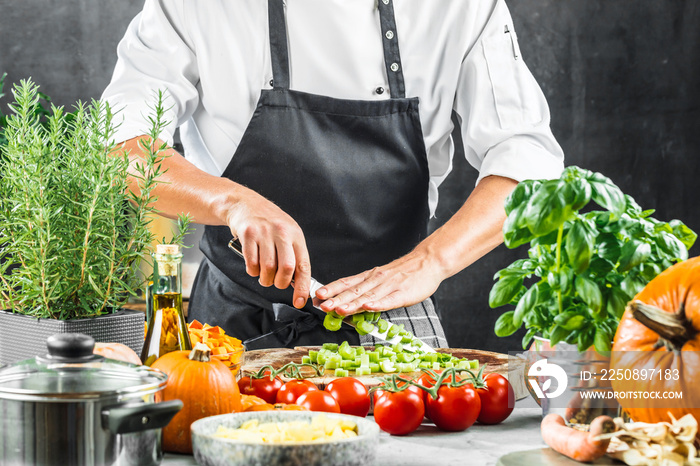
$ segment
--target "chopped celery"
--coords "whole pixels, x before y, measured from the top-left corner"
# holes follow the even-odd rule
[[[309,352],[309,356],[312,363],[318,362],[317,361],[318,354],[319,352],[315,350],[310,350]]]
[[[387,334],[387,338],[391,339],[392,338],[398,334],[400,330],[399,326],[395,325],[396,324],[391,324],[391,326],[390,326]]]
[[[392,345],[392,348],[395,353],[402,353],[403,351],[403,345],[400,343],[394,343],[396,344]]]
[[[348,370],[347,370],[340,368],[336,368],[334,374],[337,377],[346,377],[349,375]]]
[[[389,327],[389,322],[383,319],[379,319],[377,322],[377,325],[379,332],[383,333],[387,331]]]
[[[370,361],[370,359],[369,354],[364,354],[360,356],[360,367],[369,367]]]
[[[410,335],[404,335],[403,337],[402,335],[401,342],[403,344],[408,344],[412,342],[413,341],[413,337]]]
[[[338,349],[338,344],[334,343],[324,343],[322,347],[324,349],[332,351],[337,351]]]
[[[375,363],[379,362],[379,353],[375,351],[371,352],[366,353],[369,355],[370,363]]]
[[[371,369],[368,367],[360,367],[356,369],[356,375],[361,376],[366,375],[370,375],[371,373]]]
[[[391,373],[396,371],[396,369],[393,362],[385,359],[386,360],[381,360],[379,363],[381,371],[385,373]]]
[[[330,331],[338,331],[342,324],[343,318],[333,311],[331,311],[325,315],[323,324],[326,329]],[[337,349],[337,344],[336,347]]]
[[[308,356],[302,356],[302,364],[311,364],[311,357],[307,355]]]
[[[377,363],[370,363],[369,366],[372,373],[375,373],[380,372],[380,365]]]
[[[365,335],[375,330],[375,326],[371,323],[367,321],[363,320],[364,321],[357,322],[356,327],[357,332],[361,335]]]
[[[327,359],[324,364],[324,368],[327,369],[336,369],[338,368],[338,364],[337,361],[331,359]]]

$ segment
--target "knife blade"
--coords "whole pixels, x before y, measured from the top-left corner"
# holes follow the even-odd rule
[[[375,329],[367,333],[377,339],[392,345],[397,343],[401,343],[402,336],[398,335],[390,338],[387,337],[388,329],[382,333],[375,325]],[[418,340],[421,344],[415,347],[412,343],[402,344],[404,350],[410,352],[436,353],[436,350],[422,340]],[[323,311],[313,300],[317,299],[316,292],[325,285],[310,277],[310,296],[313,307],[319,310],[325,315],[327,311]],[[240,241],[234,237],[228,244],[229,249],[235,252],[239,257],[244,258]],[[356,323],[352,321],[352,316],[344,318],[343,323],[357,329]]]

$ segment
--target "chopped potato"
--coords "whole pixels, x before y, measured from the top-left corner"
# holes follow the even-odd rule
[[[348,438],[357,436],[356,425],[352,421],[329,418],[322,414],[312,418],[311,422],[303,421],[277,422],[260,423],[257,419],[246,421],[238,428],[227,428],[221,425],[215,433],[215,437],[258,443],[285,443],[308,442],[320,442]]]

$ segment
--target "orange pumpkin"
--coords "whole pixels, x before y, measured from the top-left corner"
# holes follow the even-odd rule
[[[96,342],[94,348],[93,352],[106,358],[122,361],[137,365],[141,365],[142,363],[138,355],[129,347],[123,344],[117,343],[104,343]]]
[[[183,408],[163,430],[162,443],[163,451],[192,454],[190,426],[193,422],[204,417],[241,411],[241,402],[239,389],[231,370],[221,361],[211,358],[210,348],[199,342],[192,351],[177,351],[166,354],[154,362],[152,367],[161,370],[169,376],[165,389],[156,395],[157,401],[179,399],[184,403]]]
[[[655,278],[640,292],[628,306],[617,329],[611,354],[611,369],[631,371],[627,373],[633,379],[637,369],[637,380],[628,380],[624,373],[620,373],[625,380],[613,380],[613,387],[618,394],[618,401],[634,421],[649,422],[670,421],[669,413],[678,419],[689,412],[700,421],[700,315],[700,257],[695,257],[670,267]],[[655,392],[682,392],[682,399],[663,400],[647,399],[632,399],[620,396],[620,391]],[[641,380],[643,374],[646,380]]]

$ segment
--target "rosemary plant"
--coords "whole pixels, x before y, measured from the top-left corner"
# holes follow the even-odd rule
[[[14,99],[4,132],[7,142],[0,150],[2,157],[0,161],[0,249],[6,260],[0,267],[0,308],[37,317],[63,320],[96,316],[116,311],[140,288],[141,280],[135,270],[140,260],[149,250],[153,239],[149,227],[149,213],[153,212],[154,189],[162,172],[161,165],[165,145],[154,144],[165,124],[163,94],[159,93],[149,121],[150,128],[141,145],[147,155],[143,161],[130,165],[127,152],[113,149],[114,124],[112,111],[106,103],[94,100],[88,105],[79,102],[68,119],[62,108],[54,105],[43,123],[36,112],[41,96],[36,85],[27,79],[13,88]],[[129,174],[137,181],[130,189]]]

